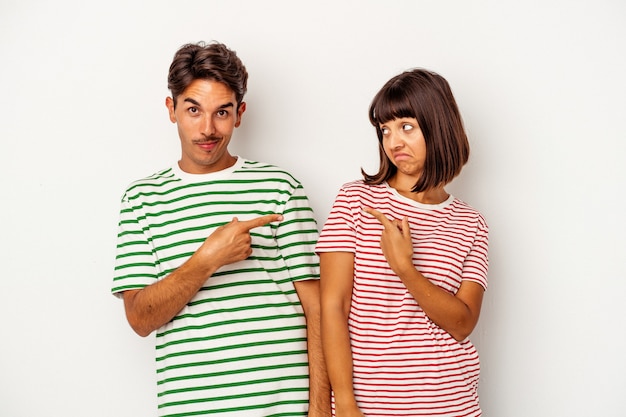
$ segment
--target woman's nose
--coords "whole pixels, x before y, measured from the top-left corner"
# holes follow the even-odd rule
[[[402,147],[404,143],[398,134],[392,131],[388,134],[389,144],[390,148],[395,149],[401,148]]]

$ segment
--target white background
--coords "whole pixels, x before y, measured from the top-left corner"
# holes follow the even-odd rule
[[[385,81],[405,69],[421,66],[439,72],[451,82],[473,146],[469,164],[448,190],[483,212],[491,227],[490,282],[479,325],[472,337],[482,357],[481,400],[485,417],[626,416],[626,248],[623,198],[626,174],[626,2],[621,0],[483,1],[135,1],[1,0],[0,5],[0,191],[1,247],[0,304],[0,417],[64,416],[147,417],[157,413],[152,339],[135,336],[126,323],[121,302],[110,294],[119,199],[128,182],[173,164],[179,157],[178,137],[164,106],[167,70],[174,52],[183,43],[216,39],[236,50],[250,71],[247,113],[233,140],[233,151],[248,158],[275,163],[291,171],[306,187],[321,227],[340,184],[360,177],[360,168],[375,171],[378,160],[375,134],[366,117],[370,100]]]

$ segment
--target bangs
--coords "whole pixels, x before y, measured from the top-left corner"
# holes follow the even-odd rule
[[[400,74],[391,79],[381,88],[372,101],[369,110],[369,118],[376,131],[378,139],[378,148],[380,163],[379,171],[374,176],[363,172],[365,184],[380,184],[396,175],[397,169],[386,153],[383,133],[381,126],[393,120],[405,118],[411,118],[416,120],[423,136],[426,148],[425,159],[422,171],[411,192],[421,192],[447,184],[458,175],[469,156],[469,144],[455,99],[446,80],[435,72],[417,68]]]
[[[415,118],[416,116],[410,97],[410,92],[401,85],[392,85],[380,92],[372,104],[370,116],[371,123],[376,126],[394,119],[403,118]]]

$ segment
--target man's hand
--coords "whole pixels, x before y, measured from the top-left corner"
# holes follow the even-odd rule
[[[389,220],[385,215],[378,211],[367,206],[362,209],[377,219],[384,227],[381,237],[380,245],[384,255],[391,268],[397,275],[401,275],[403,272],[414,268],[412,259],[413,255],[413,248],[411,234],[407,216],[400,220]]]
[[[283,217],[277,214],[272,214],[245,221],[239,221],[236,217],[229,223],[218,228],[206,239],[198,250],[182,265],[165,278],[139,290],[129,290],[124,292],[124,301],[127,318],[132,328],[141,336],[146,336],[172,319],[196,294],[212,274],[222,266],[246,259],[252,253],[250,230],[275,221],[281,221]]]
[[[255,228],[274,222],[283,220],[282,215],[276,214],[270,214],[244,221],[239,221],[236,217],[230,222],[218,228],[209,236],[198,250],[196,254],[203,259],[209,260],[215,262],[217,259],[221,265],[226,265],[246,259],[252,252],[250,231]]]

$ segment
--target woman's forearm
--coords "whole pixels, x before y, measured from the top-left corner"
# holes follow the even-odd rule
[[[471,282],[463,282],[457,294],[453,294],[433,284],[423,274],[413,267],[399,274],[402,281],[430,320],[449,333],[457,340],[464,340],[474,329],[478,321],[484,290],[479,284]]]

